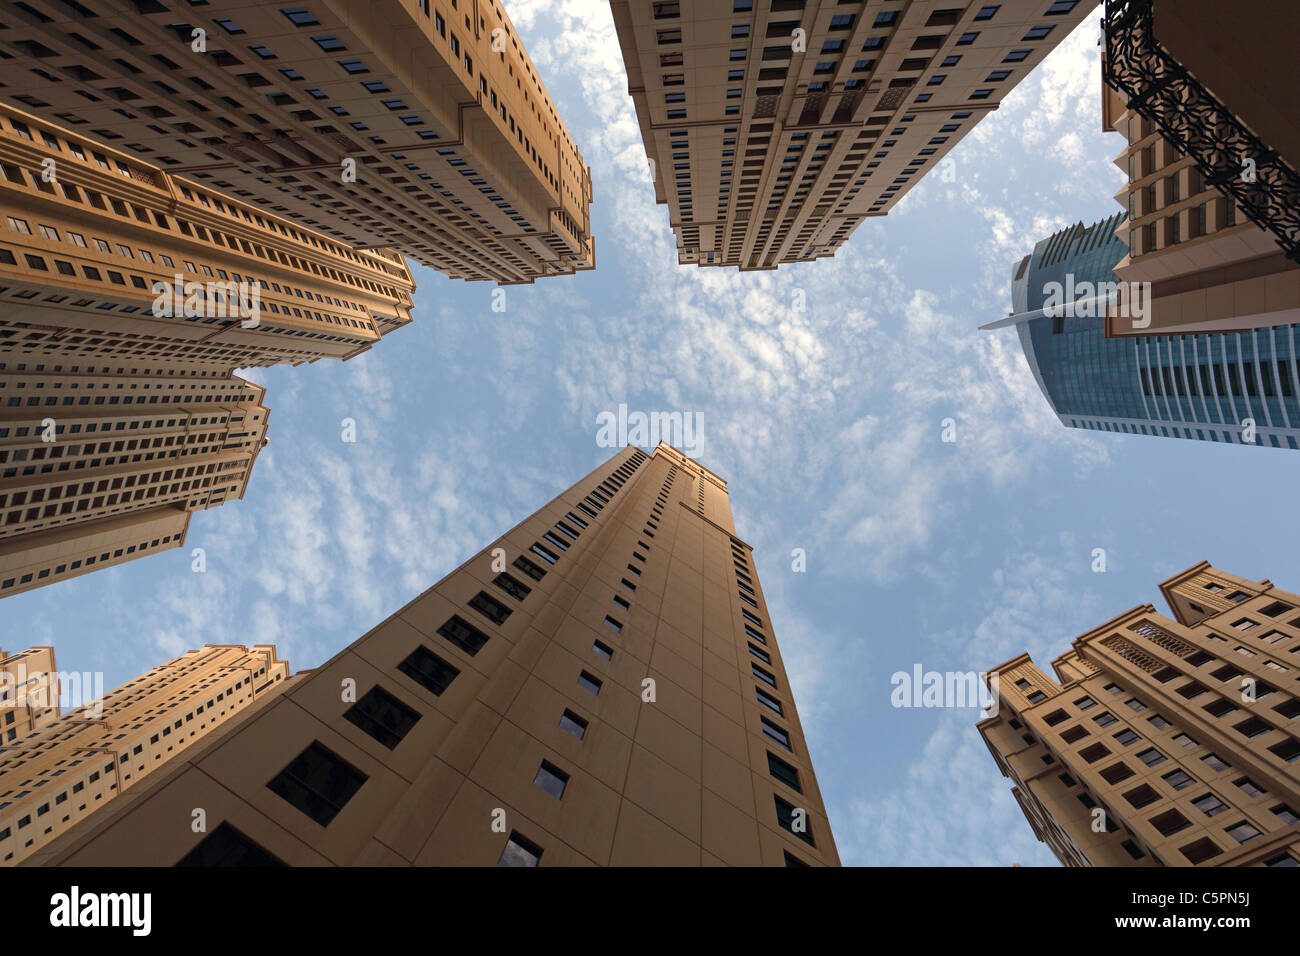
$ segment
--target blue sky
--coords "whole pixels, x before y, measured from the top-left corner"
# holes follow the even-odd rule
[[[977,326],[1009,312],[1011,265],[1055,229],[1112,215],[1123,176],[1113,163],[1123,140],[1101,131],[1097,13],[1087,20],[951,153],[951,175],[927,175],[888,217],[864,222],[836,258],[760,273],[678,266],[666,209],[655,205],[607,1],[512,0],[510,13],[594,174],[597,270],[506,290],[506,312],[492,312],[492,284],[455,282],[416,265],[416,320],[358,360],[251,372],[268,390],[271,444],[260,456],[245,500],[193,516],[188,547],[4,600],[0,647],[54,644],[62,670],[101,670],[110,688],[187,649],[207,643],[276,643],[295,669],[318,665],[612,454],[597,444],[597,415],[617,408],[701,414],[702,438],[695,457],[729,481],[738,534],[751,544],[841,855],[846,864],[1053,865],[1056,860],[1036,841],[974,728],[975,709],[893,709],[890,676],[899,670],[981,671],[1027,649],[1043,667],[1081,632],[1139,603],[1159,603],[1158,581],[1202,559],[1244,576],[1300,588],[1295,559],[1294,455],[1287,451],[1063,429],[1031,379],[1013,329],[979,333]],[[207,572],[191,572],[191,547],[205,548]],[[1093,548],[1107,549],[1107,572],[1091,571]],[[341,441],[342,419],[357,421],[357,442]],[[806,550],[807,572],[792,571],[791,549]],[[940,440],[945,418],[956,420],[956,442]]]

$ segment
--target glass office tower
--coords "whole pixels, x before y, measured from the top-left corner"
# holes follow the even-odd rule
[[[1053,410],[1067,427],[1296,449],[1300,447],[1300,370],[1297,366],[1297,326],[1285,325],[1219,333],[1106,337],[1104,313],[1108,290],[1098,284],[1118,283],[1113,269],[1128,252],[1124,242],[1114,234],[1126,213],[1087,226],[1078,223],[1043,240],[1013,268],[1013,313],[982,328],[1016,326],[1030,369]]]

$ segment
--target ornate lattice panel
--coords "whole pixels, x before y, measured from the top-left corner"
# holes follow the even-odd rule
[[[1176,636],[1154,623],[1144,619],[1130,626],[1130,630],[1142,636],[1160,647],[1184,659],[1195,653],[1196,647],[1183,639]]]
[[[1111,650],[1128,662],[1150,673],[1154,673],[1162,668],[1162,663],[1120,635],[1113,635],[1101,640],[1101,645]]]

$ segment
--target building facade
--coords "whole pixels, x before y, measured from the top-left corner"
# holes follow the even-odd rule
[[[393,248],[454,278],[520,283],[595,267],[590,231],[591,176],[501,4],[451,0],[316,0],[300,5],[239,0],[186,6],[108,1],[82,5],[40,3],[41,11],[15,11],[0,30],[0,81],[6,101],[71,126],[226,197],[240,198],[354,250]]]
[[[1295,690],[1295,654],[1300,652],[1300,596],[1272,585],[1236,577],[1202,562],[1160,584],[1173,617],[1162,616],[1150,605],[1135,607],[1075,639],[1070,650],[1053,661],[1054,679],[1023,654],[990,670],[985,679],[997,699],[996,711],[977,726],[1037,837],[1066,865],[1300,866],[1300,697]]]
[[[0,485],[0,598],[183,544],[191,512],[242,497],[268,428],[264,389],[232,374],[235,368],[352,358],[411,320],[413,281],[402,257],[388,250],[359,251],[263,211],[257,204],[231,199],[108,146],[8,106],[0,105]]]
[[[268,416],[263,387],[209,367],[146,362],[139,367],[107,365],[102,361],[62,366],[0,369],[0,395],[19,399],[0,409],[0,598],[183,545],[191,514],[244,496],[258,453],[267,443]]]
[[[30,648],[17,654],[0,650],[0,746],[10,744],[58,717],[60,710],[60,690],[53,647],[44,646]]]
[[[226,369],[308,362],[324,357],[345,359],[364,352],[387,333],[410,322],[414,284],[402,258],[388,250],[358,251],[265,211],[255,203],[230,199],[122,152],[18,110],[0,105],[0,301],[0,360],[132,359],[203,364]]]
[[[959,3],[948,0],[688,0],[610,0],[658,202],[667,205],[681,263],[755,270],[831,256],[863,219],[886,215],[918,180],[932,170],[1093,8],[1091,0],[1007,0],[999,4]]]
[[[159,666],[98,699],[89,701],[0,746],[0,865],[16,865],[40,851],[81,822],[98,813],[169,766],[170,762],[252,709],[282,692],[289,682],[288,663],[277,658],[274,646],[207,645]],[[178,825],[189,827],[194,818],[190,812]]]
[[[230,732],[166,769],[153,785],[60,838],[29,861],[47,865],[838,865],[835,847],[749,546],[735,536],[725,480],[663,443],[650,455],[628,446]],[[207,808],[207,834],[193,832],[186,821],[195,806]]]
[[[1139,325],[1130,315],[1111,311],[1106,326],[1108,336],[1173,335],[1275,328],[1300,323],[1300,151],[1300,96],[1292,79],[1293,34],[1300,29],[1300,9],[1285,0],[1248,0],[1229,6],[1209,0],[1106,0],[1103,94],[1104,129],[1121,133],[1128,143],[1116,162],[1130,180],[1115,198],[1129,213],[1119,228],[1130,252],[1115,268],[1121,281],[1151,283],[1151,309]]]
[[[1011,314],[982,328],[1015,326],[1030,370],[1045,398],[1064,426],[1094,430],[1294,449],[1300,448],[1300,366],[1297,359],[1300,329],[1297,324],[1222,332],[1190,332],[1160,335],[1108,336],[1106,315],[1135,301],[1137,310],[1151,308],[1152,301],[1145,292],[1129,293],[1116,267],[1126,259],[1126,213],[1086,226],[1079,222],[1044,239],[1013,268]]]

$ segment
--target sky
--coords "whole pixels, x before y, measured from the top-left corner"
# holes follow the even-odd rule
[[[54,644],[61,671],[102,671],[108,689],[203,643],[276,643],[295,671],[322,663],[613,454],[598,443],[599,415],[619,409],[698,414],[702,431],[693,457],[728,481],[738,536],[750,543],[840,854],[845,865],[1056,865],[1028,826],[976,730],[977,708],[894,708],[891,678],[898,671],[981,672],[1026,650],[1045,668],[1082,632],[1141,603],[1161,605],[1157,582],[1203,559],[1231,573],[1300,591],[1296,562],[1295,455],[1284,450],[1065,429],[1049,410],[1026,365],[1013,328],[981,333],[978,326],[1010,312],[1011,267],[1040,239],[1079,220],[1087,224],[1115,213],[1123,139],[1101,130],[1099,14],[1091,15],[950,153],[950,166],[925,176],[887,217],[865,220],[833,258],[760,272],[678,265],[666,206],[656,206],[607,0],[510,0],[509,13],[593,174],[596,270],[507,289],[505,312],[492,311],[494,284],[457,282],[415,264],[415,320],[354,361],[252,370],[246,376],[268,387],[271,444],[260,454],[245,499],[193,515],[186,547],[8,598],[0,606],[0,647]],[[343,442],[343,419],[356,421],[356,442]],[[191,549],[202,547],[207,570],[195,573]],[[804,549],[806,570],[795,570],[794,549]]]

